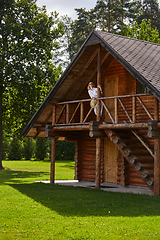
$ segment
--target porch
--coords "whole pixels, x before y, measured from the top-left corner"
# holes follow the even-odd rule
[[[142,127],[143,125],[138,125],[135,123],[144,123],[145,127],[149,120],[159,120],[159,102],[153,95],[149,94],[135,94],[133,95],[127,95],[107,97],[103,97],[99,98],[99,101],[103,107],[103,112],[100,122],[104,124],[111,124],[111,125],[106,125],[107,129],[110,126],[111,128],[115,125],[120,127],[129,125],[132,129],[132,124],[136,124],[138,126]],[[60,129],[60,125],[64,130],[66,125],[66,129],[67,131],[67,126],[75,126],[75,130],[80,128],[81,125],[83,131],[83,125],[85,129],[85,127],[89,122],[97,120],[92,108],[90,106],[90,99],[81,99],[79,100],[69,101],[57,103],[53,103],[52,120],[52,124],[56,130]],[[74,131],[74,127],[72,128]]]

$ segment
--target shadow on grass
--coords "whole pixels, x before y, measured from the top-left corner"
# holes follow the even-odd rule
[[[65,186],[51,184],[37,183],[30,184],[8,184],[12,187],[46,207],[64,216],[82,216],[80,217],[89,216],[126,216],[130,217],[147,216],[160,216],[160,201],[159,197],[145,195],[126,193],[119,193],[107,192],[102,190],[94,189],[90,189],[77,187]]]
[[[45,174],[48,175],[48,172],[34,172],[30,171],[32,172],[26,171],[16,171],[10,170],[9,168],[1,171],[0,172],[0,185],[7,184],[10,182],[15,183],[20,183],[27,181],[27,179],[31,179],[40,178],[42,176],[44,177]]]

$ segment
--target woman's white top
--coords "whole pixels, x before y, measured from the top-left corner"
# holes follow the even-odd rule
[[[94,88],[91,90],[92,89],[88,90],[88,93],[91,98],[95,97],[93,98],[97,98],[97,88]]]
[[[88,93],[91,98],[93,98],[97,99],[97,88],[94,88],[91,90],[92,89],[88,90]],[[103,106],[101,102],[101,108],[100,115],[102,115]],[[97,108],[95,106],[94,110],[96,116],[97,114]],[[101,93],[102,95],[102,92]]]

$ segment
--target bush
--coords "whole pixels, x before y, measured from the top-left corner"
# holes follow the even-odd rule
[[[32,158],[36,158],[36,160],[43,160],[47,158],[48,159],[50,158],[51,148],[51,141],[50,139],[42,138],[37,138],[36,140],[30,137],[26,137],[23,139],[19,138],[16,132],[6,131],[4,131],[3,138],[3,160],[20,160],[22,159],[31,160]],[[75,143],[71,142],[59,141],[56,138],[56,150],[55,152],[56,156],[56,160],[74,160],[75,152]]]
[[[56,157],[55,155],[56,160],[74,160],[75,152],[75,143],[73,142],[57,141],[56,139],[56,151],[55,153]]]
[[[10,147],[9,156],[8,155],[9,160],[21,160],[22,156],[22,142],[14,132],[13,135],[12,139],[10,143]]]
[[[37,138],[36,141],[36,147],[35,156],[37,160],[44,160],[45,158],[49,158],[50,156],[50,147],[51,143],[49,139],[43,138]]]
[[[35,154],[36,143],[34,139],[29,137],[25,137],[27,138],[24,138],[23,143],[23,158],[25,158],[27,160],[31,160],[32,156],[33,158]]]

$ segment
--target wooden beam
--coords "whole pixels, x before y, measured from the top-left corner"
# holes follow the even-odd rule
[[[118,98],[119,101],[122,107],[128,118],[131,123],[133,123],[131,118],[127,110],[122,102],[120,98]]]
[[[56,121],[57,124],[65,108],[65,104],[62,108],[57,120]]]
[[[69,123],[69,104],[66,104],[66,123]]]
[[[81,124],[83,125],[80,125],[66,126],[65,125],[61,126],[60,125],[58,126],[59,125],[54,126],[54,130],[61,131],[76,131],[85,130],[89,130],[89,124],[85,125]]]
[[[79,102],[70,120],[69,119],[69,123],[71,123],[80,105],[80,104]]]
[[[90,108],[90,109],[83,121],[83,123],[85,123],[87,119],[91,112],[92,112],[93,108]]]
[[[159,103],[158,99],[154,96],[154,120],[160,121],[159,120]]]
[[[56,107],[53,103],[52,110],[52,124],[53,126],[56,122]]]
[[[113,124],[114,123],[115,123],[114,119],[113,119],[112,115],[109,110],[105,104],[102,100],[100,100],[102,103],[104,107],[110,118]]]
[[[45,126],[48,122],[52,115],[52,110],[46,119],[43,125]]]
[[[132,130],[131,131],[142,144],[148,151],[151,155],[153,157],[154,157],[154,153],[152,151],[149,147],[148,144],[146,144],[141,136],[139,136],[137,132]]]
[[[119,123],[118,122],[118,99],[116,97],[114,101],[115,105],[115,124]],[[113,120],[112,122],[114,123]]]
[[[80,107],[80,123],[84,122],[83,121],[84,115],[84,103],[83,102],[79,103],[81,104]]]
[[[98,68],[97,73],[97,121],[100,121],[100,107],[101,109],[100,104],[100,99],[99,101],[100,93],[100,89],[98,87],[101,83],[101,45],[99,44],[98,52],[97,65]]]
[[[96,138],[96,165],[95,180],[95,188],[100,188],[100,178],[101,164],[100,154],[101,142],[100,138]]]
[[[159,196],[160,194],[160,138],[156,138],[155,140],[154,138],[154,156],[155,154],[154,163],[154,195]]]
[[[103,64],[110,55],[110,54],[108,51],[101,61],[101,67]],[[98,69],[96,67],[95,69],[88,79],[88,81],[89,83],[97,72]],[[77,96],[73,99],[76,99],[81,93],[84,89],[80,89],[82,90],[77,94],[79,95],[75,95]],[[112,62],[114,59],[113,57],[113,59]],[[110,63],[111,63],[111,62],[110,61]],[[109,63],[109,65],[110,65],[110,64]]]
[[[86,70],[89,66],[96,56],[98,52],[98,47],[93,53],[85,65],[80,72],[80,73],[77,77],[76,81],[74,81],[74,82],[70,88],[67,92],[65,96],[64,95],[64,100],[66,96],[67,96],[68,92],[72,91],[74,87],[85,72]]]
[[[136,98],[134,95],[132,98],[132,120],[134,124],[136,121]]]
[[[132,123],[116,124],[110,124],[104,123],[99,125],[99,129],[148,129],[148,123]]]
[[[147,114],[151,120],[154,120],[152,116],[147,108],[138,95],[137,98],[141,104]]]
[[[50,183],[54,183],[55,177],[55,138],[52,138],[51,143],[51,160],[50,175]]]

